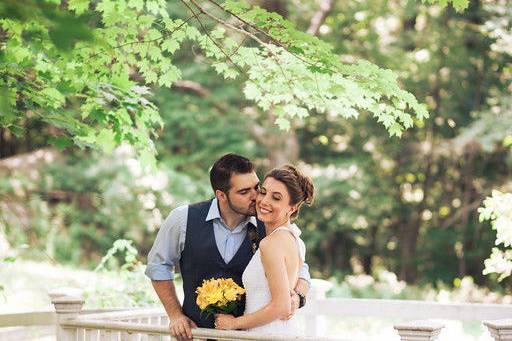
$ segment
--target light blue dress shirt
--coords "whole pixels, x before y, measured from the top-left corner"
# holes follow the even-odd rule
[[[153,280],[174,280],[174,274],[175,266],[179,264],[181,254],[185,246],[186,231],[188,214],[188,205],[184,205],[172,210],[160,228],[152,248],[148,256],[148,263],[145,272],[146,276]],[[217,199],[213,199],[205,221],[212,220],[215,238],[217,247],[225,262],[227,263],[231,260],[238,250],[245,238],[247,233],[247,224],[250,223],[256,226],[257,222],[255,217],[251,216],[232,229],[227,226],[220,215]],[[304,263],[298,276],[310,282],[310,278],[308,265]]]

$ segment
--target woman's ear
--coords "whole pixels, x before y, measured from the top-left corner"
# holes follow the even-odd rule
[[[293,205],[289,213],[288,214],[288,218],[292,218],[291,217],[295,212],[297,212],[298,208],[298,204],[294,205]]]

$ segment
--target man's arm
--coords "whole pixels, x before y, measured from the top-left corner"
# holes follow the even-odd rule
[[[309,271],[309,267],[307,263],[303,262],[301,267],[299,271],[299,278],[297,282],[297,284],[295,288],[295,291],[300,293],[306,296],[309,291],[311,284],[311,277]]]
[[[197,325],[185,315],[183,314],[181,305],[177,296],[175,286],[173,280],[152,280],[152,284],[154,289],[163,305],[170,320],[171,335],[175,337],[192,339],[191,328],[197,328]]]
[[[294,289],[296,293],[299,293],[305,296],[307,296],[308,293],[310,288],[310,283],[306,280],[302,278],[299,278],[296,285]]]
[[[184,247],[187,220],[188,210],[188,206],[182,206],[172,211],[161,226],[148,257],[148,262],[145,273],[151,280],[153,286],[169,317],[170,323],[169,325],[172,337],[182,339],[190,339],[192,335],[190,329],[196,327],[196,324],[183,314],[181,305],[177,296],[174,281],[174,267],[179,261],[181,253]]]
[[[310,280],[311,280],[309,272],[309,266],[304,262],[299,272],[299,277],[297,281],[296,285],[293,291],[291,291],[291,302],[292,306],[291,309],[291,313],[287,319],[291,318],[299,308],[300,300],[299,294],[306,296],[309,291],[310,287]]]

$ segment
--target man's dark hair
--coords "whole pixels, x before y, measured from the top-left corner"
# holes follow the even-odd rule
[[[246,174],[254,171],[254,166],[250,160],[240,155],[232,153],[228,153],[216,161],[213,165],[210,171],[210,180],[213,191],[220,190],[226,194],[230,188],[230,179],[233,174]]]

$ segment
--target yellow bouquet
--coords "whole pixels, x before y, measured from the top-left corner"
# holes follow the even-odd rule
[[[237,313],[240,306],[240,301],[242,296],[246,291],[230,278],[221,278],[215,279],[213,278],[208,280],[204,280],[201,286],[196,289],[197,298],[196,302],[202,312],[206,312],[208,315],[220,313],[235,314]]]

